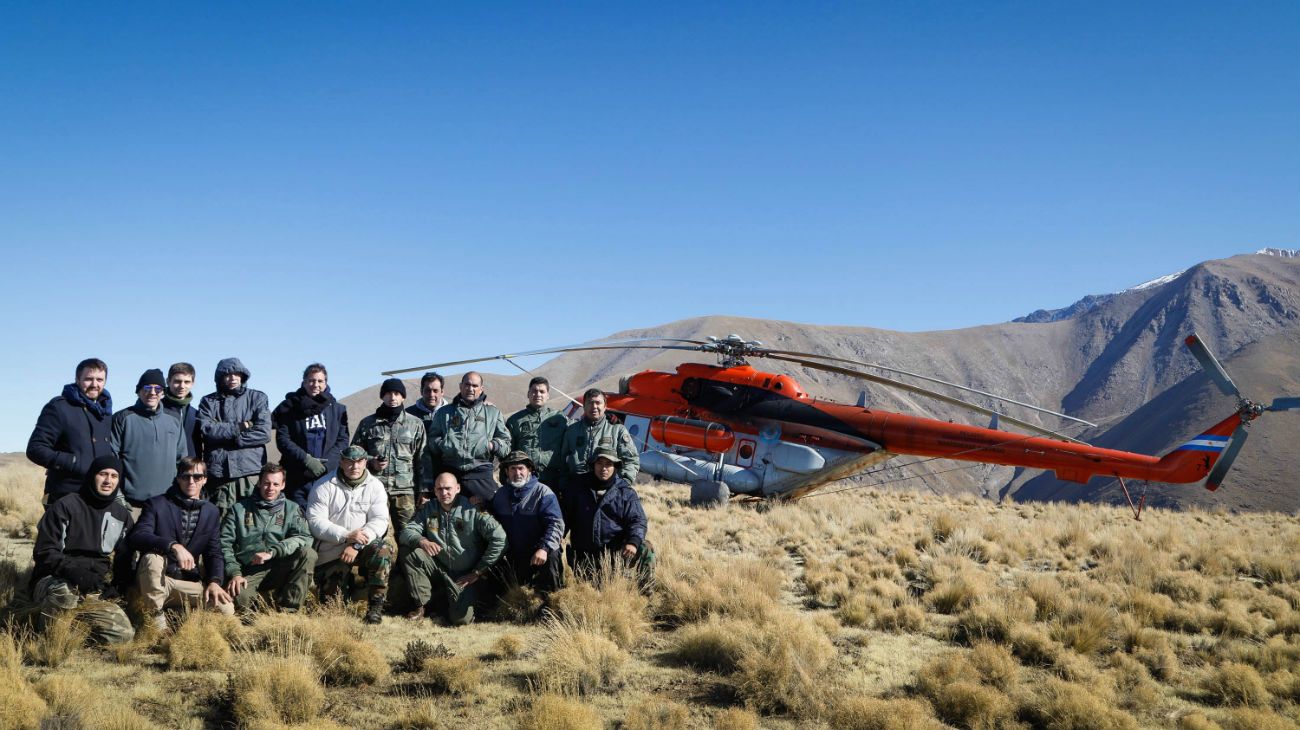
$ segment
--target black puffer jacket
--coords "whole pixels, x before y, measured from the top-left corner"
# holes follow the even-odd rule
[[[212,503],[201,499],[189,500],[173,485],[166,494],[151,499],[146,502],[139,522],[129,535],[128,544],[140,553],[153,553],[166,557],[166,574],[175,579],[189,581],[204,581],[210,583],[224,583],[224,556],[220,540],[220,510]],[[182,571],[170,546],[180,542],[196,559],[196,570]]]

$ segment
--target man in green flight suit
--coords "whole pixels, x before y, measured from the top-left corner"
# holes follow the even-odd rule
[[[633,484],[639,471],[639,452],[630,434],[622,423],[606,415],[606,396],[599,388],[592,388],[583,393],[583,417],[569,425],[565,432],[558,458],[562,463],[564,484],[559,485],[562,491],[589,471],[592,457],[598,449],[605,449],[615,452],[620,460],[618,475]]]
[[[307,593],[316,557],[308,524],[299,506],[284,497],[285,473],[280,464],[270,463],[261,468],[255,493],[238,502],[226,514],[222,525],[221,539],[228,579],[227,590],[235,599],[236,608],[242,612],[252,609],[259,594],[269,603],[287,612],[298,611]]]
[[[489,501],[499,487],[494,474],[494,460],[506,456],[511,450],[511,438],[500,410],[486,401],[481,373],[470,371],[461,378],[459,395],[436,412],[429,436],[429,447],[440,461],[443,469],[454,474],[472,503],[477,504]]]
[[[507,418],[506,425],[511,436],[512,448],[527,453],[535,465],[541,482],[551,485],[562,471],[560,462],[554,458],[562,443],[569,421],[563,414],[546,405],[549,398],[549,381],[544,377],[538,376],[530,380],[528,390],[528,406]]]

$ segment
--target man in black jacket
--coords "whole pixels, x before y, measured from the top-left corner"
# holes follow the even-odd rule
[[[313,363],[304,370],[302,385],[297,391],[289,393],[271,414],[285,479],[284,495],[305,511],[311,487],[332,477],[339,467],[340,454],[349,444],[350,437],[346,407],[337,401],[329,390],[325,365]]]
[[[128,545],[141,553],[136,573],[137,587],[151,619],[158,628],[165,630],[167,625],[162,609],[205,606],[233,616],[235,605],[223,587],[225,580],[224,559],[220,536],[220,509],[200,496],[207,477],[204,461],[185,456],[180,462],[175,483],[165,494],[148,500],[138,523],[128,536]]]
[[[126,541],[127,532],[133,525],[129,509],[116,498],[122,468],[120,462],[111,454],[91,460],[79,490],[49,506],[39,523],[33,554],[33,599],[40,609],[37,625],[44,627],[61,612],[77,609],[77,620],[88,623],[92,640],[105,643],[129,642],[134,638],[134,630],[124,611],[114,602],[130,582],[132,555]],[[88,607],[80,605],[87,596],[102,599]]]
[[[644,581],[650,579],[652,554],[645,543],[647,519],[637,493],[628,480],[618,473],[620,457],[613,449],[599,448],[590,461],[590,471],[572,482],[562,501],[566,524],[570,530],[569,564],[576,571],[591,572],[611,556],[617,556],[625,565],[635,565]]]
[[[87,473],[88,465],[97,457],[113,454],[109,442],[112,407],[111,397],[106,388],[107,366],[101,359],[89,358],[78,363],[75,382],[64,386],[62,393],[44,406],[28,442],[26,454],[31,461],[46,468],[45,501],[47,507],[61,498],[78,492]]]

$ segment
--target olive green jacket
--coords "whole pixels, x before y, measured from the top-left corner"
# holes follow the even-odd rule
[[[439,409],[435,414],[429,438],[429,447],[433,452],[434,459],[439,460],[444,469],[464,472],[507,456],[511,449],[511,437],[500,410],[486,402],[486,396],[480,397],[472,406],[466,407],[458,395],[453,401]]]
[[[498,561],[506,548],[506,535],[503,528],[492,516],[473,507],[464,496],[458,496],[446,512],[436,500],[431,500],[423,505],[406,525],[398,539],[403,548],[412,550],[419,549],[419,543],[422,538],[438,544],[442,550],[434,558],[452,577],[459,577],[470,572],[483,573]]]
[[[299,506],[291,500],[283,499],[284,509],[268,509],[258,506],[259,498],[255,494],[237,502],[225,515],[221,529],[221,539],[227,578],[242,575],[245,568],[250,568],[254,553],[271,551],[273,558],[285,557],[312,543],[312,539],[308,524]]]
[[[373,459],[386,458],[388,463],[382,471],[371,471],[381,482],[389,495],[413,495],[422,483],[424,466],[421,457],[426,445],[426,432],[423,420],[402,410],[396,419],[381,419],[374,413],[362,419],[353,436],[351,443],[362,446]]]
[[[547,406],[536,409],[530,406],[515,413],[507,419],[506,425],[511,437],[512,449],[526,452],[534,463],[536,471],[546,483],[546,475],[554,471],[547,471],[556,452],[560,449],[569,421],[563,414]]]
[[[617,473],[631,483],[639,472],[639,452],[631,436],[623,424],[611,422],[608,418],[603,418],[592,424],[583,417],[571,423],[565,431],[560,452],[567,479],[590,471],[589,460],[598,447],[614,450],[621,460]]]

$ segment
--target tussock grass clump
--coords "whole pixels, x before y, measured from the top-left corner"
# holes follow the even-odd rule
[[[641,699],[629,709],[622,727],[626,730],[684,730],[690,726],[690,713],[686,706],[665,698],[652,696]]]
[[[983,682],[1003,690],[1009,690],[1016,684],[1021,673],[1021,666],[1006,646],[985,642],[980,642],[975,645],[966,659],[978,673]]]
[[[29,660],[41,666],[56,668],[65,663],[75,652],[86,644],[90,634],[89,627],[84,623],[77,620],[76,611],[65,611],[44,622],[43,628],[26,642],[25,652]]]
[[[1251,574],[1263,581],[1268,585],[1283,583],[1295,583],[1300,576],[1300,566],[1293,555],[1266,555],[1255,558],[1251,568]]]
[[[419,701],[414,707],[407,707],[402,710],[387,727],[388,730],[446,730],[448,726],[443,719],[444,713],[433,701],[429,700]]]
[[[226,668],[231,658],[232,652],[228,637],[237,633],[240,627],[237,619],[209,611],[191,611],[167,642],[167,653],[168,665],[173,669],[202,671]]]
[[[424,685],[436,692],[457,695],[469,695],[478,690],[482,683],[482,665],[477,659],[458,656],[432,657],[426,661],[421,676]]]
[[[6,662],[0,669],[0,727],[18,730],[37,730],[42,727],[42,720],[47,710],[46,702],[23,676],[19,668],[10,662]]]
[[[713,614],[755,619],[764,619],[780,608],[778,603],[785,578],[780,571],[763,561],[752,559],[702,561],[690,566],[682,565],[675,571],[661,571],[657,578],[658,614],[666,620],[677,623],[699,620]]]
[[[822,704],[829,685],[828,674],[836,652],[829,639],[808,620],[794,616],[779,616],[762,627],[743,654],[738,667],[737,688],[748,705],[762,712],[787,712],[800,717],[814,716]]]
[[[1036,727],[1059,728],[1063,730],[1129,730],[1138,728],[1136,720],[1125,712],[1114,707],[1108,697],[1092,692],[1089,688],[1048,677],[1047,681],[1022,694],[1018,699],[1019,715]]]
[[[1254,668],[1241,663],[1229,662],[1210,672],[1201,682],[1201,688],[1218,704],[1228,706],[1240,706],[1263,707],[1269,704],[1271,697],[1262,677]]]
[[[1016,709],[1015,704],[999,689],[980,683],[986,679],[961,652],[951,652],[935,658],[918,672],[917,685],[922,695],[930,700],[940,718],[948,723],[962,727],[989,728],[999,727],[1011,719]],[[986,649],[981,652],[981,663],[987,666],[991,663],[1001,663],[1003,658]],[[993,670],[998,680],[1005,680],[1002,667]],[[1005,659],[1015,660],[1006,652]]]
[[[50,674],[36,685],[36,690],[48,704],[48,713],[41,727],[106,728],[112,728],[116,730],[146,730],[155,726],[131,707],[120,702],[106,700],[98,689],[94,688],[82,676],[70,674]]]
[[[935,584],[934,588],[925,594],[924,599],[936,612],[944,614],[952,614],[971,606],[986,589],[986,583],[971,572],[964,571],[946,577]]]
[[[588,706],[577,701],[553,694],[544,694],[533,698],[529,707],[516,717],[516,727],[520,730],[603,730],[604,724],[597,712]]]
[[[495,640],[492,651],[496,657],[504,659],[517,659],[523,655],[527,646],[525,639],[517,634],[508,634],[502,635]]]
[[[915,699],[884,699],[847,694],[831,704],[827,714],[828,723],[839,730],[935,730],[943,726],[936,721],[927,704]]]
[[[1115,617],[1112,611],[1107,607],[1088,602],[1071,602],[1052,623],[1049,632],[1052,638],[1080,654],[1091,655],[1114,645]]]
[[[548,619],[546,645],[539,663],[543,668],[538,677],[539,684],[546,692],[569,695],[581,695],[614,688],[622,684],[624,669],[629,657],[626,652],[601,632],[585,626],[571,619]]]
[[[530,623],[538,619],[541,613],[543,603],[542,599],[532,588],[515,584],[509,584],[498,600],[494,613],[496,618],[502,621],[519,624]]]
[[[970,644],[983,640],[998,642],[1005,642],[1010,640],[1013,630],[1024,626],[1031,621],[1034,610],[1033,601],[1027,597],[1005,593],[998,593],[987,596],[960,613],[952,627],[953,640],[959,643]]]
[[[1223,730],[1293,730],[1297,726],[1294,721],[1269,710],[1249,708],[1239,708],[1228,711],[1224,719]]]
[[[590,576],[591,582],[578,582],[551,594],[552,607],[559,616],[569,618],[591,628],[599,630],[622,648],[631,649],[643,640],[650,629],[647,616],[648,600],[640,591],[635,575],[611,563],[604,563],[594,576]]]
[[[1156,577],[1153,583],[1153,591],[1165,595],[1177,602],[1186,603],[1198,603],[1204,600],[1209,591],[1209,585],[1204,576],[1193,571],[1184,570],[1166,572]]]
[[[235,718],[245,726],[270,720],[288,724],[300,724],[315,721],[326,696],[313,669],[299,657],[241,657],[236,663],[237,668],[231,679]]]
[[[1222,730],[1221,726],[1200,712],[1193,712],[1182,716],[1178,720],[1177,727],[1181,730]]]
[[[758,730],[758,716],[750,710],[732,707],[721,711],[714,717],[713,726],[714,730]]]
[[[694,667],[729,673],[736,670],[747,646],[746,635],[752,629],[752,625],[742,621],[723,619],[711,615],[706,621],[685,626],[674,632],[672,653],[677,660]]]
[[[371,644],[347,634],[327,634],[316,637],[311,650],[311,655],[316,662],[325,683],[331,685],[363,686],[373,684],[389,676],[390,666],[379,651]]]
[[[1042,667],[1052,666],[1065,651],[1064,646],[1050,638],[1039,625],[1023,624],[1011,627],[1006,640],[1014,655],[1028,665]]]

